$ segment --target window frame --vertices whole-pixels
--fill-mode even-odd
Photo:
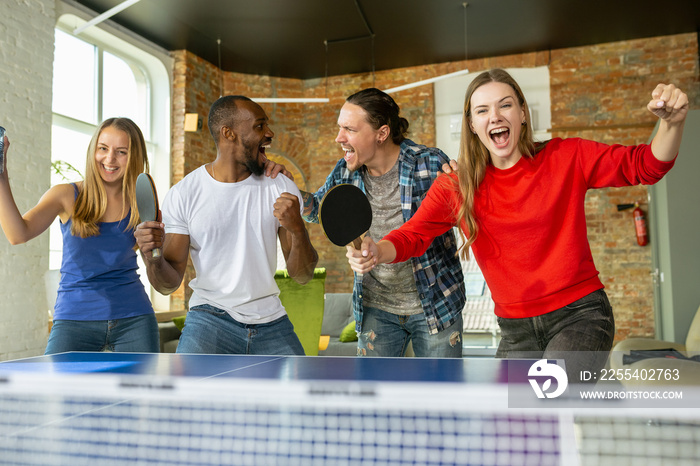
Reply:
[[[171,106],[172,59],[167,51],[116,25],[109,20],[97,26],[93,26],[76,37],[96,47],[98,72],[96,77],[97,85],[95,90],[97,106],[94,124],[77,119],[52,111],[52,126],[59,126],[91,136],[104,118],[102,105],[103,93],[102,74],[104,53],[107,52],[124,61],[134,73],[137,84],[137,92],[144,92],[146,104],[143,116],[147,123],[139,125],[145,136],[151,173],[154,178],[159,195],[162,200],[170,185]],[[72,36],[74,30],[91,18],[90,12],[61,1],[61,12],[54,28]],[[170,298],[156,292],[148,283],[142,258],[138,255],[140,277],[146,288],[156,311],[170,311]],[[83,154],[87,147],[82,149]]]

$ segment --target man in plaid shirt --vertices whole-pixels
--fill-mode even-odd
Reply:
[[[454,233],[450,231],[436,238],[424,255],[404,263],[379,265],[370,274],[354,275],[353,308],[358,336],[358,355],[396,357],[404,355],[408,343],[412,341],[415,355],[419,357],[462,357],[462,312],[466,299],[464,281]],[[356,93],[346,99],[338,118],[339,131],[336,140],[345,152],[321,188],[315,194],[302,192],[305,204],[304,220],[317,223],[319,206],[326,192],[337,184],[351,183],[361,188],[367,195],[372,207],[373,221],[368,234],[376,241],[412,218],[441,167],[450,160],[441,150],[416,144],[405,137],[409,124],[407,120],[399,116],[399,107],[388,94],[371,87]]]

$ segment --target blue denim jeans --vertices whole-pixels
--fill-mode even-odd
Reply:
[[[501,331],[501,341],[495,356],[500,358],[564,359],[569,380],[575,382],[579,381],[580,371],[585,370],[600,373],[606,362],[613,343],[615,328],[612,309],[605,292],[600,289],[560,309],[536,317],[517,319],[497,318]]]
[[[177,349],[177,353],[228,354],[285,355],[305,355],[304,350],[296,334],[292,323],[286,315],[269,323],[259,324],[244,324],[235,320],[225,311],[209,305],[200,305],[192,308],[187,314],[184,328]]]
[[[413,342],[413,350],[416,357],[445,357],[458,358],[462,357],[462,340],[463,320],[461,314],[455,323],[436,334],[429,334],[424,313],[407,316],[397,315],[371,307],[364,307],[363,314],[362,330],[358,336],[358,356],[399,357],[404,356],[409,342]]]
[[[158,326],[154,313],[121,319],[94,321],[57,320],[53,322],[45,354],[52,354],[73,351],[84,351],[97,352],[102,351],[125,352],[159,352],[159,335]]]

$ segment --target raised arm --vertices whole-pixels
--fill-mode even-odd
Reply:
[[[274,215],[280,222],[281,227],[278,232],[280,243],[285,259],[289,276],[301,284],[306,284],[313,278],[314,270],[318,261],[318,256],[310,241],[305,225],[300,213],[299,199],[293,194],[285,192],[277,199],[274,205]]]
[[[64,222],[68,220],[72,214],[75,196],[73,187],[69,184],[58,185],[51,188],[42,196],[36,206],[22,216],[15,202],[10,186],[8,173],[6,165],[0,177],[0,225],[9,242],[14,245],[24,243],[43,233],[49,227],[56,217],[60,216]],[[9,140],[5,137],[3,164],[6,164]]]
[[[652,153],[660,161],[671,161],[678,154],[685,122],[689,106],[688,96],[673,84],[658,84],[652,93],[652,98],[647,106],[648,110],[657,116],[660,120],[659,127],[651,144]]]

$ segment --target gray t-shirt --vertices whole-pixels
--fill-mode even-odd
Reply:
[[[363,278],[363,306],[376,308],[396,315],[411,315],[424,312],[418,294],[410,260],[402,263],[377,265],[369,274],[365,274]],[[375,177],[364,171],[363,178],[366,193],[372,208],[372,224],[368,234],[374,241],[378,241],[391,231],[398,228],[404,223],[401,207],[398,166],[398,162],[385,174]]]

